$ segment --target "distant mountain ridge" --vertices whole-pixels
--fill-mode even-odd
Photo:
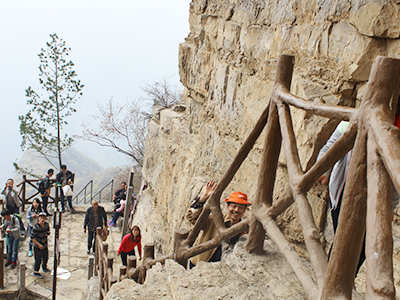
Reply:
[[[93,192],[95,193],[117,175],[123,167],[110,167],[105,169],[96,161],[76,149],[72,147],[63,152],[63,162],[71,172],[75,173],[74,190],[74,195],[78,192],[91,180],[93,180]],[[23,154],[22,158],[18,161],[18,165],[28,170],[32,170],[32,173],[41,177],[44,176],[49,168],[55,169],[55,174],[53,177],[60,171],[54,168],[43,156],[31,150],[27,150]],[[17,183],[22,182],[22,175],[15,173],[13,177]],[[54,165],[58,166],[57,160],[53,159],[52,161]],[[33,176],[27,175],[28,179]]]

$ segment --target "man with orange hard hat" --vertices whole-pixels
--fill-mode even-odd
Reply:
[[[225,226],[228,228],[241,221],[241,219],[248,205],[252,205],[247,200],[247,195],[241,192],[237,192],[230,194],[229,198],[224,200],[227,202],[227,207],[228,213],[224,215]],[[210,180],[205,187],[202,196],[196,199],[192,204],[186,214],[186,219],[194,225],[202,210],[204,205],[213,193],[217,185],[214,180]],[[207,251],[191,258],[190,261],[190,268],[194,267],[199,261],[216,262],[221,260],[222,252],[222,246],[220,246]],[[216,227],[212,218],[212,214],[210,214],[207,222],[198,238],[198,245],[213,239],[218,232]],[[237,242],[241,235],[241,233],[227,241],[228,243],[233,245]]]

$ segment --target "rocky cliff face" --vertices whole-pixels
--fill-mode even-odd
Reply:
[[[149,186],[140,201],[134,222],[142,226],[144,242],[155,242],[158,253],[168,254],[172,252],[172,237],[175,229],[188,226],[184,218],[185,212],[191,201],[196,198],[206,181],[213,178],[218,181],[222,176],[263,110],[268,104],[275,73],[276,61],[279,53],[293,54],[296,58],[294,75],[291,92],[310,101],[319,96],[328,104],[354,106],[362,97],[373,59],[378,55],[400,57],[400,1],[391,0],[385,1],[350,0],[346,1],[324,0],[289,0],[285,1],[237,0],[193,0],[190,6],[190,34],[180,46],[180,78],[185,88],[184,99],[185,103],[177,109],[155,109],[155,116],[149,125],[143,174]],[[292,108],[292,114],[302,165],[305,170],[314,163],[319,150],[333,131],[338,121],[317,117]],[[261,137],[223,195],[239,190],[248,194],[250,200],[254,198],[264,136]],[[323,187],[316,186],[309,194],[318,224],[324,226],[327,193]],[[302,235],[292,207],[279,219],[286,234],[293,242],[302,243]],[[276,198],[287,186],[285,158],[281,155],[275,194]]]

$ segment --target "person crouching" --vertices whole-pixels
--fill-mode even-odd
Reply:
[[[33,227],[32,234],[32,241],[34,244],[34,276],[41,278],[44,276],[39,273],[40,265],[42,265],[42,270],[46,273],[51,271],[47,268],[48,256],[48,245],[47,238],[50,234],[50,230],[49,225],[46,221],[47,220],[47,216],[45,212],[40,212],[38,218],[38,223]]]

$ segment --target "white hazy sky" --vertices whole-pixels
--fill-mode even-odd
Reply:
[[[153,83],[164,77],[171,77],[170,83],[179,84],[178,57],[179,46],[189,34],[189,0],[156,0],[150,1],[128,0],[71,0],[67,1],[51,0],[17,0],[0,2],[0,99],[2,107],[0,121],[1,127],[0,134],[1,138],[0,183],[13,175],[12,162],[21,157],[19,126],[18,116],[26,114],[29,108],[26,104],[25,89],[31,85],[37,92],[41,92],[38,80],[39,53],[50,39],[49,34],[57,33],[71,49],[70,58],[74,63],[78,77],[85,86],[81,100],[75,106],[78,111],[70,120],[70,124],[66,130],[70,133],[80,133],[83,120],[91,122],[88,116],[96,113],[98,104],[106,103],[111,97],[122,104],[129,100],[137,99],[143,94],[140,87],[147,83]],[[103,152],[98,161],[105,167],[112,165],[129,163],[122,154],[81,141],[75,146],[87,155],[92,151]]]

